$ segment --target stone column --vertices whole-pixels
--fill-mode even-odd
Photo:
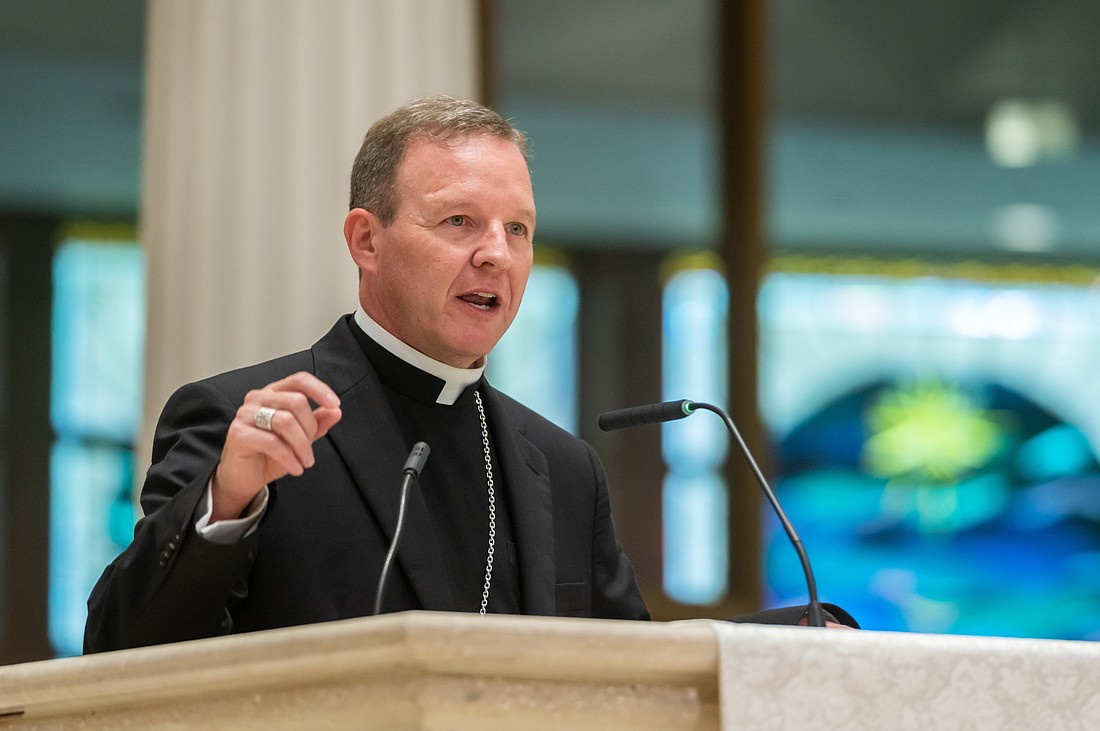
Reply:
[[[148,256],[148,309],[144,436],[138,452],[147,457],[153,425],[169,393],[186,381],[310,346],[339,316],[356,306],[356,272],[342,239],[350,166],[366,129],[375,119],[407,100],[435,92],[470,97],[479,93],[478,3],[471,0],[150,0],[148,7],[145,128],[141,238]]]

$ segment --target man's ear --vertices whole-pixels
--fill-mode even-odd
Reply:
[[[383,227],[377,216],[362,208],[352,208],[344,220],[344,235],[351,257],[361,271],[374,269],[377,252],[377,239]]]

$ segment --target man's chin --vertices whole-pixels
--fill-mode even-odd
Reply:
[[[468,368],[477,368],[483,366],[487,357],[497,344],[501,335],[468,338],[459,343],[453,343],[452,351],[454,355],[449,364],[463,363],[455,367]]]
[[[482,367],[485,363],[487,354],[491,348],[487,348],[483,351],[468,346],[460,349],[453,349],[443,357],[436,356],[437,359],[455,368],[470,369]]]

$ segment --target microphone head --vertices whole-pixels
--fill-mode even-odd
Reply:
[[[604,413],[598,417],[598,425],[601,430],[607,431],[653,423],[658,423],[681,419],[694,413],[694,403],[689,400],[684,399],[676,401],[672,401],[617,410]]]
[[[404,473],[411,473],[418,479],[430,453],[430,447],[424,442],[420,441],[415,444],[410,452],[403,469]]]

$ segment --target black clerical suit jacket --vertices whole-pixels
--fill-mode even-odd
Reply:
[[[369,615],[380,571],[396,522],[403,465],[411,445],[404,443],[378,378],[351,330],[356,325],[346,316],[311,349],[184,386],[166,404],[155,433],[152,462],[140,498],[146,516],[136,525],[134,542],[106,570],[90,596],[85,652],[100,651]],[[649,618],[630,564],[614,536],[603,469],[591,447],[490,386],[482,392],[515,531],[520,600],[525,614],[643,619]],[[282,478],[271,485],[269,503],[257,529],[235,544],[221,545],[203,539],[194,528],[206,487],[218,460],[228,427],[247,392],[298,371],[312,372],[341,398],[342,420],[314,445],[316,463],[301,476]],[[403,536],[386,594],[386,610],[455,610],[455,603],[423,497],[411,490]]]

